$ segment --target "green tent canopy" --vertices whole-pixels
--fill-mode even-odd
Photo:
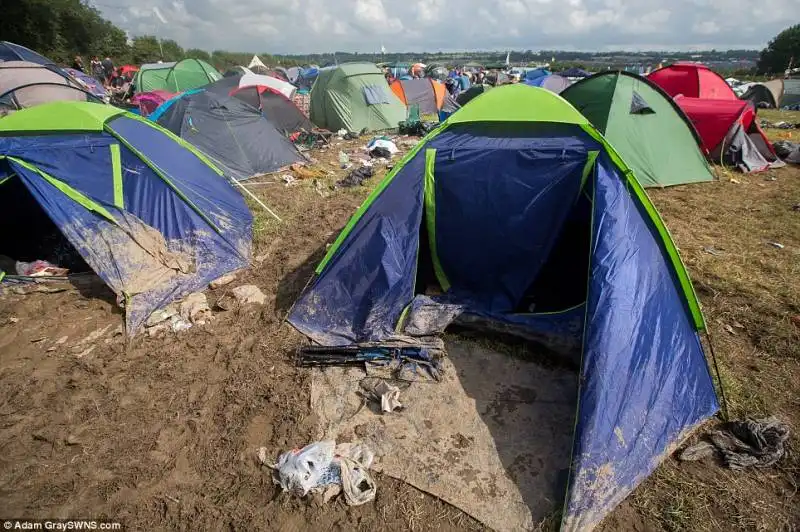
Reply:
[[[310,117],[313,123],[320,127],[335,131],[342,129],[354,132],[363,130],[374,131],[397,128],[399,122],[404,121],[407,115],[406,107],[396,96],[389,87],[383,74],[373,63],[347,63],[331,69],[322,69],[312,89],[311,96]]]
[[[646,78],[624,71],[611,71],[599,73],[576,83],[560,94],[577,109],[600,131],[632,169],[640,183],[646,187],[661,187],[714,180],[713,172],[699,147],[701,143],[697,133],[691,122],[673,100],[656,85]]]
[[[212,66],[204,61],[197,59],[185,59],[178,62],[149,64],[142,65],[134,79],[134,83],[137,93],[161,90],[176,93],[197,88],[221,79],[222,75]]]

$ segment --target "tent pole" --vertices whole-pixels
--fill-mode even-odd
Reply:
[[[722,408],[723,420],[727,422],[730,418],[729,415],[728,406],[720,373],[716,355],[714,350],[712,338],[709,330],[706,327],[705,333],[709,346],[719,387],[722,404]]]
[[[276,214],[264,203],[241,183],[235,179],[231,179],[235,184],[242,188],[247,194],[247,195],[257,203],[278,221],[282,223],[282,219]]]

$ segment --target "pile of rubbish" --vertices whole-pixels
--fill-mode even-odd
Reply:
[[[728,422],[719,429],[711,431],[707,436],[707,440],[702,441],[683,450],[677,457],[682,461],[696,461],[717,455],[725,466],[734,470],[742,470],[750,467],[763,468],[770,467],[779,461],[785,454],[785,445],[789,437],[789,427],[775,417],[765,419]]]
[[[772,144],[777,156],[787,163],[800,164],[800,143],[799,143],[782,140]]]
[[[195,325],[204,326],[213,320],[214,316],[206,294],[201,292],[197,292],[188,295],[182,300],[169,305],[152,313],[145,323],[146,330],[149,336],[155,336],[165,331],[180,332],[191,328]],[[264,305],[266,301],[266,297],[260,289],[254,285],[242,285],[222,294],[216,301],[215,307],[223,311],[235,310],[249,304]],[[232,272],[210,283],[210,288],[214,289],[222,287],[234,281],[236,277],[236,272]]]
[[[287,491],[299,497],[305,497],[309,492],[321,493],[325,503],[343,492],[347,505],[358,506],[373,500],[376,494],[376,486],[369,472],[375,454],[364,444],[341,443],[337,445],[335,441],[320,441],[308,445],[300,449],[294,449],[280,455],[276,464],[269,464],[267,458],[267,448],[259,448],[258,456],[261,463],[272,468],[274,472],[273,481]]]

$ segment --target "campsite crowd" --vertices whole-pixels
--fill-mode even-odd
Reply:
[[[34,212],[47,214],[27,227],[24,240],[8,234],[0,241],[0,252],[26,266],[42,248],[30,244],[56,233],[65,237],[85,271],[95,271],[124,304],[127,334],[136,334],[175,301],[194,294],[253,260],[253,219],[245,195],[280,219],[247,185],[252,177],[310,165],[309,146],[328,146],[332,137],[373,139],[355,172],[381,164],[393,167],[331,245],[286,319],[319,346],[350,347],[347,357],[377,356],[422,367],[435,377],[438,365],[428,354],[447,325],[459,320],[491,330],[486,322],[545,345],[571,367],[593,368],[580,385],[575,417],[574,452],[563,512],[567,528],[593,527],[645,478],[685,434],[717,412],[719,404],[700,336],[705,326],[701,308],[677,249],[644,189],[715,180],[710,161],[755,173],[784,165],[761,129],[754,100],[740,98],[720,75],[698,63],[671,64],[646,76],[621,71],[552,73],[544,67],[487,69],[477,66],[347,64],[286,69],[266,66],[258,59],[222,73],[201,59],[117,67],[110,58],[85,64],[77,56],[70,70],[14,43],[0,43],[0,216],[19,221]],[[398,129],[429,132],[402,162],[391,162],[397,147],[381,133]],[[777,83],[751,93],[776,107],[789,100]],[[38,271],[4,271],[0,280],[24,284],[56,263]],[[211,310],[207,306],[177,324],[201,323]],[[341,362],[342,349],[323,353],[325,363]],[[613,470],[606,483],[590,480]],[[354,165],[342,152],[342,168]],[[412,347],[395,345],[398,335]]]

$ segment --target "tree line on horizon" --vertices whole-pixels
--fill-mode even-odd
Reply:
[[[205,60],[223,71],[233,66],[249,64],[254,53],[217,50],[210,52],[196,48],[184,49],[176,41],[148,35],[132,37],[130,43],[125,32],[108,20],[85,0],[23,0],[4,6],[0,24],[0,35],[3,39],[31,48],[62,64],[70,64],[76,55],[81,55],[86,63],[93,56],[113,58],[117,64],[139,64],[193,58]],[[664,61],[697,60],[712,62],[754,61],[758,65],[750,72],[736,71],[740,74],[781,74],[789,65],[800,66],[800,23],[786,29],[773,39],[764,50],[737,50],[694,52],[581,52],[548,50],[509,51],[509,60],[513,64],[548,62],[553,58],[562,66],[620,67],[632,63],[650,64]],[[452,64],[475,61],[485,64],[501,64],[505,61],[507,52],[437,52],[363,53],[338,51],[326,54],[298,54],[276,55],[265,53],[257,54],[266,65],[287,67],[308,64],[326,65],[351,61],[390,62],[416,62]]]

